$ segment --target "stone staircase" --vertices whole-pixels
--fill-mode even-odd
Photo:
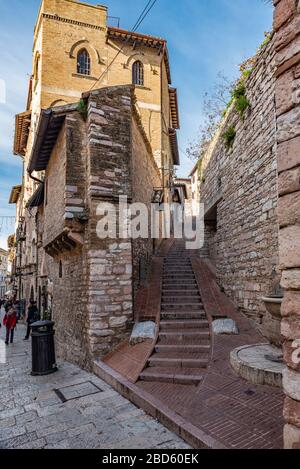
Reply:
[[[209,360],[210,346],[210,337],[209,324],[201,301],[201,297],[192,266],[191,257],[195,253],[185,250],[185,243],[177,240],[164,261],[164,266],[162,282],[161,317],[159,336],[154,353],[148,360],[147,368],[140,374],[140,379],[144,381],[161,382],[181,384],[199,384],[202,380]]]

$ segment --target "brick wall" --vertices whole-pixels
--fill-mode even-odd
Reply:
[[[265,310],[261,297],[271,293],[280,280],[276,270],[278,263],[278,233],[276,209],[277,205],[277,170],[275,148],[275,131],[274,88],[275,84],[274,73],[275,62],[274,39],[260,52],[257,63],[246,85],[247,95],[252,107],[247,111],[243,122],[235,110],[231,109],[206,154],[202,164],[201,191],[201,202],[205,202],[206,208],[212,207],[207,216],[205,249],[209,248],[210,254],[216,265],[219,284],[247,316],[253,319],[259,328],[264,332],[271,326],[272,319]],[[236,136],[232,150],[226,151],[221,134],[230,126],[236,127]]]
[[[295,0],[275,0],[274,23],[277,67],[276,74],[276,111],[278,132],[277,136],[278,152],[279,194],[278,212],[279,224],[279,261],[282,272],[282,286],[285,290],[284,300],[281,311],[283,316],[281,328],[285,340],[283,348],[285,358],[288,368],[284,374],[284,389],[286,396],[284,411],[284,415],[286,423],[284,433],[285,446],[287,449],[300,448],[300,364],[299,360],[300,350],[300,225],[300,178],[300,96],[299,92],[300,78],[300,27],[299,2]]]

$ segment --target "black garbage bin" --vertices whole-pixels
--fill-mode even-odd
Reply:
[[[54,337],[54,322],[50,321],[38,321],[31,324],[32,335],[32,370],[31,374],[34,376],[43,375],[47,375],[57,371],[55,356]]]

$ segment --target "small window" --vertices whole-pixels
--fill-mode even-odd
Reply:
[[[59,278],[62,278],[63,276],[63,270],[62,261],[60,261],[59,264]]]
[[[77,57],[77,73],[80,74],[86,75],[90,75],[91,69],[91,62],[89,54],[86,49],[83,49],[79,51]]]
[[[145,85],[144,84],[144,68],[142,62],[138,61],[137,61],[135,62],[134,62],[132,71],[133,73],[133,84],[141,86]]]

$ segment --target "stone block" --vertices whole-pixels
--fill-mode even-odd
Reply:
[[[109,322],[110,327],[113,328],[120,327],[124,327],[126,324],[128,320],[129,319],[125,316],[120,316],[122,317],[110,317]]]
[[[294,0],[282,0],[276,4],[276,7],[274,13],[274,17],[273,26],[276,31],[287,21],[292,17],[296,9],[296,1]]]
[[[279,174],[278,183],[278,188],[279,196],[297,192],[298,190],[300,193],[300,166],[297,167],[286,171],[285,171]],[[300,148],[299,150],[299,155],[300,153]]]
[[[154,322],[149,321],[147,322],[142,322],[135,324],[131,335],[130,342],[131,345],[135,345],[139,343],[143,342],[148,339],[154,340],[156,335],[156,326]]]
[[[290,340],[298,338],[300,338],[300,304],[298,304],[298,314],[294,316],[289,316],[282,319],[281,324],[281,330],[283,336]]]
[[[300,335],[298,334],[299,339],[295,340],[288,340],[284,342],[283,346],[284,360],[287,365],[289,368],[298,372],[300,371]],[[293,335],[295,336],[297,335],[293,333],[293,329],[289,328],[289,330],[284,332],[291,336]]]
[[[283,266],[285,268],[291,268],[300,267],[300,225],[291,225],[280,230],[279,235],[279,260],[280,266]]]
[[[286,291],[284,295],[284,299],[283,300],[281,309],[281,313],[283,317],[294,316],[300,315],[300,292],[294,291]]]
[[[287,424],[289,425],[285,425],[284,430],[284,448],[289,450],[292,449],[300,449],[300,428],[293,425]]]
[[[298,15],[297,15],[289,22],[278,30],[276,36],[276,43],[275,41],[277,51],[288,45],[297,35],[300,29],[300,16]]]
[[[300,428],[300,402],[289,398],[288,396],[285,400],[284,407],[284,417],[286,422]]]
[[[287,227],[285,226],[300,224],[300,191],[285,195],[279,198],[278,203],[278,215],[279,223],[280,227]]]
[[[300,135],[300,105],[288,112],[278,117],[277,122],[277,126],[278,128],[277,133],[277,137],[278,143],[284,142],[294,138]]]
[[[294,71],[293,69],[278,77],[276,84],[276,111],[278,116],[288,111],[292,108],[300,103],[300,80],[294,78]]]
[[[288,368],[286,368],[283,372],[283,387],[285,392],[288,397],[297,401],[300,401],[300,373],[297,372]]]
[[[220,319],[213,321],[212,325],[213,333],[217,335],[238,335],[239,331],[237,325],[235,321],[231,319]]]
[[[294,269],[292,270],[287,270],[283,271],[282,275],[281,284],[282,288],[289,290],[300,290],[300,269]]]
[[[279,173],[286,170],[293,168],[300,164],[300,137],[296,137],[288,140],[278,145],[277,153],[278,171]]]

